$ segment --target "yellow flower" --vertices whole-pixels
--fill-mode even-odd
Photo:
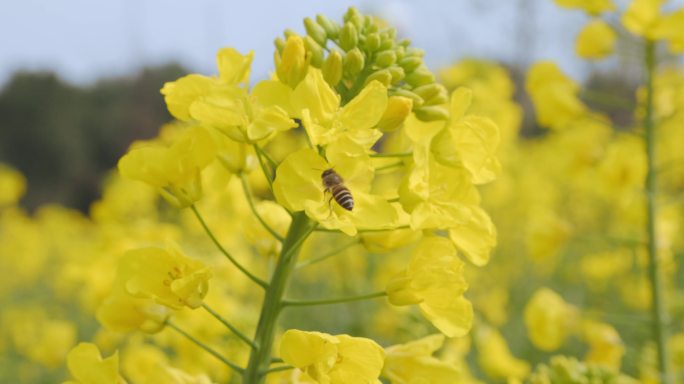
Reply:
[[[445,339],[444,335],[435,334],[409,343],[391,346],[385,349],[386,356],[383,371],[383,376],[390,380],[393,384],[425,383],[438,384],[450,384],[458,382],[461,378],[461,373],[457,366],[434,357],[431,355],[441,348]]]
[[[353,337],[346,335],[332,335],[316,332],[308,332],[291,329],[283,335],[280,345],[280,356],[287,363],[303,371],[303,373],[315,382],[323,384],[376,383],[382,369],[385,355],[382,348],[370,339]]]
[[[97,347],[91,343],[80,343],[69,352],[67,356],[67,366],[74,380],[66,382],[65,384],[126,384],[125,380],[119,375],[119,360],[116,352],[110,357],[103,359]]]
[[[202,192],[199,172],[215,158],[215,146],[209,134],[202,127],[194,127],[181,133],[169,147],[155,142],[139,142],[134,144],[127,154],[119,160],[118,166],[120,174],[127,178],[142,181],[159,189],[162,196],[171,204],[178,207],[185,207],[193,204],[201,198]]]
[[[556,4],[562,7],[569,8],[574,8],[581,9],[588,13],[592,15],[596,15],[605,12],[612,11],[616,9],[616,7],[612,0],[555,0]]]
[[[26,180],[22,174],[14,169],[4,164],[0,164],[0,207],[17,204],[19,200],[24,194],[26,190]]]
[[[497,243],[497,234],[496,229],[489,216],[484,210],[479,207],[474,206],[470,208],[470,217],[468,221],[462,224],[458,224],[449,229],[449,236],[456,246],[470,262],[477,266],[485,266],[489,261],[491,252]]]
[[[561,129],[569,123],[581,117],[587,113],[587,108],[577,97],[579,90],[579,85],[563,74],[553,62],[542,61],[535,64],[529,69],[526,84],[526,88],[534,104],[539,125],[555,129]]]
[[[173,249],[167,251],[163,249],[150,247],[129,251],[121,257],[117,274],[117,280],[123,282],[127,292],[135,297],[149,298],[172,309],[180,309],[184,307],[195,308],[199,307],[208,290],[208,281],[211,276],[211,272],[202,262],[190,258]]]
[[[483,371],[490,377],[499,380],[506,379],[511,380],[521,380],[529,374],[530,370],[530,365],[525,361],[517,358],[512,355],[504,337],[495,329],[485,326],[477,328],[475,336],[475,343],[477,347],[479,364]]]
[[[448,337],[464,336],[470,329],[473,317],[472,304],[462,296],[468,287],[463,274],[464,263],[456,257],[456,248],[449,239],[438,237],[426,237],[417,245],[407,269],[394,276],[388,284],[386,289],[389,301],[393,304],[400,306],[405,305],[418,304],[423,316]]]
[[[304,211],[312,219],[329,229],[338,229],[351,236],[355,235],[358,229],[389,229],[397,226],[398,217],[397,210],[383,198],[369,193],[373,172],[369,158],[364,149],[347,137],[343,137],[328,146],[326,151],[327,161],[312,149],[303,149],[291,154],[279,165],[273,187],[276,200],[291,212]],[[344,180],[344,185],[348,188],[354,199],[354,207],[352,211],[347,211],[335,202],[330,192],[326,192],[322,182],[322,171],[333,168]]]
[[[681,27],[684,25],[684,7],[672,13],[664,16],[654,31],[654,35],[659,39],[663,39],[668,40],[670,53],[679,54],[684,53],[684,28]]]
[[[152,299],[140,298],[135,298],[125,291],[125,287],[121,284],[115,284],[112,293],[101,303],[96,312],[96,318],[106,329],[117,332],[126,332],[138,329],[148,333],[154,333],[160,331],[164,326],[166,320],[172,311],[168,307],[155,303]]]
[[[619,371],[622,358],[625,352],[625,347],[617,331],[609,324],[592,321],[588,321],[583,324],[583,338],[589,344],[590,349],[585,358],[586,363],[593,363],[602,365],[613,369]]]
[[[650,39],[655,39],[657,36],[656,31],[662,18],[660,8],[664,1],[662,0],[633,0],[628,7],[626,11],[622,14],[621,21],[625,28],[634,34],[640,36]]]
[[[388,100],[387,108],[377,125],[378,129],[384,132],[390,132],[395,130],[401,126],[412,110],[413,102],[410,98],[399,96],[391,96]]]
[[[498,126],[490,119],[472,115],[465,115],[472,102],[472,90],[461,87],[453,92],[451,98],[449,122],[443,130],[435,136],[431,144],[431,148],[437,160],[444,164],[455,167],[464,166],[471,175],[474,184],[483,184],[494,180],[501,170],[501,166],[496,155],[500,139]]]
[[[558,294],[547,288],[542,288],[536,291],[525,307],[524,318],[529,338],[536,347],[545,351],[552,351],[557,349],[563,345],[568,334],[572,329],[575,312],[574,307],[566,303]]]
[[[268,139],[278,132],[296,127],[286,110],[277,105],[267,103],[272,97],[263,93],[264,87],[255,87],[249,95],[246,88],[253,54],[243,55],[233,49],[227,48],[219,51],[217,58],[219,73],[219,78],[212,78],[194,74],[183,77],[174,82],[166,83],[161,91],[164,96],[169,110],[174,117],[184,121],[197,121],[208,127],[214,128],[236,141],[250,143]]]
[[[340,107],[340,98],[330,86],[326,83],[320,70],[311,67],[307,76],[295,89],[292,96],[292,104],[297,111],[301,111],[302,122],[312,144],[325,146],[336,141],[345,136],[365,148],[370,148],[383,134],[376,128],[387,108],[388,103],[387,88],[378,81],[372,81],[368,84],[350,101],[344,107]]]
[[[405,132],[414,145],[413,152],[413,163],[411,168],[404,178],[399,188],[399,193],[401,205],[411,216],[411,229],[449,229],[466,223],[472,218],[472,208],[478,205],[480,201],[479,194],[471,182],[471,176],[464,168],[443,165],[437,161],[430,150],[432,140],[438,132],[442,130],[444,122],[440,121],[432,122],[423,122],[411,115],[405,123]]]
[[[612,54],[614,50],[617,36],[614,30],[606,23],[602,20],[596,19],[585,25],[577,37],[575,48],[578,56],[587,59],[602,59]]]

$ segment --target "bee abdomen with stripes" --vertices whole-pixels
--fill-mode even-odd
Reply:
[[[331,168],[326,170],[322,173],[322,181],[326,191],[331,193],[334,200],[343,208],[349,211],[352,211],[354,204],[353,196],[349,190],[344,184],[342,177]]]

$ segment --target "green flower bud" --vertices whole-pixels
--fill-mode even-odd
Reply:
[[[306,30],[308,36],[312,37],[315,42],[321,45],[325,45],[327,38],[327,34],[324,28],[315,21],[309,17],[304,19],[305,30]]]
[[[395,85],[402,81],[404,79],[405,75],[404,69],[395,65],[391,65],[388,69],[392,77],[391,84]]]
[[[420,57],[414,56],[406,56],[398,61],[398,63],[405,71],[410,73],[411,72],[415,71],[423,62],[423,61]]]
[[[413,87],[417,87],[435,82],[435,78],[431,71],[426,67],[423,64],[414,71],[406,76],[405,79],[406,82]]]
[[[391,84],[392,78],[390,71],[386,69],[382,69],[382,70],[377,71],[368,76],[364,84],[368,84],[374,80],[378,81],[387,87]]]
[[[445,87],[440,84],[436,83],[432,83],[414,88],[413,91],[424,99],[426,105],[433,105],[446,103],[448,100],[448,93]]]
[[[424,102],[424,101],[420,96],[409,90],[405,89],[396,89],[390,94],[393,95],[400,96],[412,99],[413,107],[417,107],[421,106]]]
[[[337,38],[339,34],[339,30],[340,28],[338,24],[333,21],[329,20],[325,15],[319,14],[315,17],[317,22],[325,31],[327,36],[331,38]]]
[[[299,36],[299,34],[293,30],[291,29],[286,29],[284,32],[285,37],[286,39],[292,36]]]
[[[363,68],[365,64],[364,56],[358,48],[354,48],[347,53],[344,58],[344,72],[350,76],[354,76],[358,74]]]
[[[343,20],[346,22],[351,21],[352,18],[360,16],[360,14],[356,8],[354,7],[349,7],[349,8],[345,14],[344,13]]]
[[[413,47],[409,47],[408,49],[407,47],[407,55],[421,57],[421,58],[424,57],[425,52],[421,49]]]
[[[399,43],[399,45],[405,48],[406,48],[411,44],[411,40],[409,39],[402,39]]]
[[[340,32],[339,41],[339,45],[344,51],[349,51],[356,47],[358,43],[358,32],[356,27],[351,22],[346,22],[341,31]]]
[[[380,36],[376,33],[372,33],[368,35],[367,35],[366,39],[365,44],[366,49],[370,52],[373,52],[377,50],[380,46],[381,41]]]
[[[417,118],[423,121],[427,121],[444,120],[448,119],[449,115],[448,110],[441,106],[422,106],[413,110]]]
[[[322,47],[310,36],[306,36],[304,42],[306,48],[310,55],[310,61],[313,66],[320,68],[323,62],[324,58],[324,52]]]
[[[394,51],[390,50],[386,50],[378,53],[376,57],[375,64],[376,64],[382,68],[386,68],[395,63],[396,59],[396,54]]]
[[[330,86],[335,87],[339,83],[342,78],[343,72],[343,60],[342,56],[340,52],[335,50],[329,54],[327,58],[322,65],[321,69],[323,76],[326,81]]]
[[[291,35],[287,40],[281,54],[276,51],[274,57],[276,74],[281,82],[293,88],[306,76],[308,69],[308,64],[307,52],[305,48],[305,44],[301,37],[297,35]]]
[[[392,38],[385,37],[381,37],[381,43],[379,49],[380,50],[389,50],[394,48],[394,40],[390,39]]]

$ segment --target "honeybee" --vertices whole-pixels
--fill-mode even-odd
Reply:
[[[344,182],[341,176],[331,168],[322,172],[322,182],[326,192],[330,192],[332,196],[330,200],[334,199],[341,207],[349,211],[353,211],[354,203],[353,197],[349,189],[344,184]]]

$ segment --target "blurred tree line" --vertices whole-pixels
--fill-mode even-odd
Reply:
[[[54,202],[85,211],[98,196],[101,182],[106,173],[111,170],[132,141],[154,137],[160,126],[171,119],[159,91],[164,82],[174,80],[187,72],[177,64],[144,69],[134,76],[104,80],[87,87],[77,87],[66,83],[53,73],[41,73],[19,72],[12,77],[0,93],[0,162],[9,163],[27,176],[28,192],[21,203],[30,210],[42,204]]]

